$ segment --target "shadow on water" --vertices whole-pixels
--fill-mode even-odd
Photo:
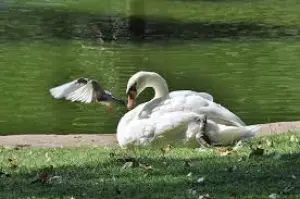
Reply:
[[[142,169],[134,168],[129,168],[129,170],[120,170],[123,164],[122,162],[118,162],[107,158],[104,162],[87,163],[82,165],[71,165],[55,167],[51,173],[62,177],[62,184],[44,185],[39,183],[31,184],[32,180],[37,173],[44,172],[46,168],[28,173],[24,170],[9,177],[1,177],[5,180],[0,181],[0,194],[1,198],[56,197],[93,198],[168,198],[191,198],[188,193],[189,188],[199,191],[203,194],[208,193],[215,198],[266,198],[272,193],[277,193],[282,192],[286,198],[294,198],[300,193],[299,180],[291,177],[293,175],[297,175],[299,154],[286,154],[279,160],[270,159],[266,157],[262,159],[243,160],[236,164],[236,158],[228,158],[202,157],[191,159],[192,166],[187,167],[184,159],[179,158],[153,159],[150,158],[145,161],[151,164],[153,171],[151,175],[146,175]],[[206,176],[205,181],[201,184],[197,183],[198,176]],[[288,192],[284,192],[285,188],[289,186],[295,188]],[[237,164],[236,171],[227,170]],[[193,177],[186,177],[191,172]]]
[[[291,27],[276,25],[269,25],[257,23],[248,23],[244,22],[236,23],[211,23],[203,21],[201,22],[183,22],[170,19],[152,18],[143,18],[141,14],[133,14],[130,19],[122,16],[112,16],[74,12],[63,10],[47,8],[22,8],[13,8],[8,12],[2,13],[0,20],[3,25],[1,29],[1,39],[37,39],[52,38],[69,39],[80,38],[97,40],[97,39],[110,41],[113,40],[129,40],[131,35],[133,39],[142,37],[149,41],[161,40],[166,41],[170,39],[189,40],[208,40],[222,38],[228,38],[233,39],[246,37],[247,38],[260,38],[258,39],[295,36],[299,36],[300,31],[300,27]],[[136,10],[140,9],[141,5],[134,5],[131,9]]]

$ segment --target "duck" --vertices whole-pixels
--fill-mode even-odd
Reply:
[[[139,71],[130,77],[127,83],[126,89],[127,101],[127,108],[129,111],[118,121],[116,137],[120,147],[126,149],[141,147],[163,147],[169,144],[188,147],[205,147],[219,145],[230,145],[240,140],[255,136],[259,131],[260,127],[256,125],[246,125],[238,116],[221,105],[215,102],[213,96],[205,92],[198,92],[190,90],[179,90],[170,92],[166,81],[162,76],[155,72],[147,71]],[[135,101],[142,92],[149,87],[154,89],[154,97],[150,100],[136,106]]]
[[[108,112],[112,112],[113,111],[113,107],[112,102],[113,102],[126,106],[126,104],[125,100],[119,98],[114,96],[110,91],[106,90],[104,90],[100,83],[97,80],[91,79],[85,77],[82,77],[78,78],[68,82],[49,89],[50,94],[51,94],[54,99],[61,99],[68,100],[72,102],[90,103],[94,103],[96,102],[106,106]]]

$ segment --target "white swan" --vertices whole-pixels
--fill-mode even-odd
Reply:
[[[126,113],[120,120],[117,127],[117,138],[119,145],[123,148],[128,148],[135,146],[152,146],[157,147],[158,143],[161,145],[181,143],[187,146],[199,146],[203,140],[212,144],[226,145],[231,144],[237,140],[254,136],[258,132],[259,127],[254,125],[246,126],[239,117],[217,103],[213,102],[213,98],[210,94],[201,92],[196,92],[188,90],[174,91],[170,93],[166,82],[158,73],[142,71],[133,75],[128,81],[126,91],[128,97],[128,101],[127,105],[128,109],[132,109],[134,105],[134,101],[143,90],[148,87],[152,87],[155,91],[155,95],[153,99],[149,101],[139,105],[132,110]]]

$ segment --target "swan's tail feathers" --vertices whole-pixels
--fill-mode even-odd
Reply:
[[[262,128],[258,125],[251,125],[243,127],[245,128],[245,131],[242,131],[240,137],[242,139],[244,139],[256,136],[259,132],[260,134],[260,128]],[[242,126],[241,128],[243,128]]]
[[[233,143],[240,140],[251,138],[257,135],[260,131],[260,126],[258,125],[253,125],[237,127],[235,126],[229,126],[219,125],[219,132],[216,137],[217,137],[218,142],[222,145],[232,144]]]

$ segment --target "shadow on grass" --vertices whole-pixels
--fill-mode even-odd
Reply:
[[[291,27],[276,25],[268,25],[257,22],[221,23],[212,23],[203,21],[191,22],[183,22],[165,18],[145,18],[137,15],[133,16],[131,24],[125,16],[93,14],[48,8],[16,7],[6,12],[1,14],[0,20],[1,24],[4,24],[0,30],[2,32],[1,39],[39,39],[52,38],[67,39],[82,38],[95,40],[100,39],[109,41],[114,40],[127,40],[139,33],[144,32],[143,38],[150,41],[174,39],[197,40],[206,40],[220,38],[225,38],[234,39],[243,37],[258,38],[274,38],[292,36],[299,36],[300,31],[299,27]],[[141,30],[145,28],[145,31]]]
[[[155,159],[149,158],[143,161],[150,163],[153,168],[153,172],[146,176],[145,170],[138,168],[131,168],[124,170],[119,170],[124,163],[108,158],[103,162],[81,165],[69,165],[55,168],[53,172],[57,175],[62,176],[63,180],[62,184],[30,184],[30,179],[40,171],[29,173],[24,171],[19,175],[13,175],[10,177],[2,177],[0,183],[0,194],[1,198],[25,198],[29,197],[52,198],[61,198],[74,196],[74,198],[168,198],[189,198],[188,190],[193,189],[203,194],[208,193],[215,198],[268,198],[268,194],[281,192],[288,198],[295,198],[297,194],[300,194],[300,186],[298,178],[294,179],[290,176],[299,174],[299,162],[300,154],[284,154],[279,161],[269,157],[260,157],[252,159],[245,159],[240,161],[234,157],[225,157],[221,158],[213,157],[202,157],[191,159],[191,166],[186,166],[186,160],[178,158]],[[284,193],[284,189],[289,186],[295,188],[288,193]],[[206,177],[203,183],[197,183],[197,179],[202,176]],[[186,177],[191,171],[193,175],[190,177]],[[229,169],[236,165],[236,170]],[[198,198],[194,196],[190,198]]]

